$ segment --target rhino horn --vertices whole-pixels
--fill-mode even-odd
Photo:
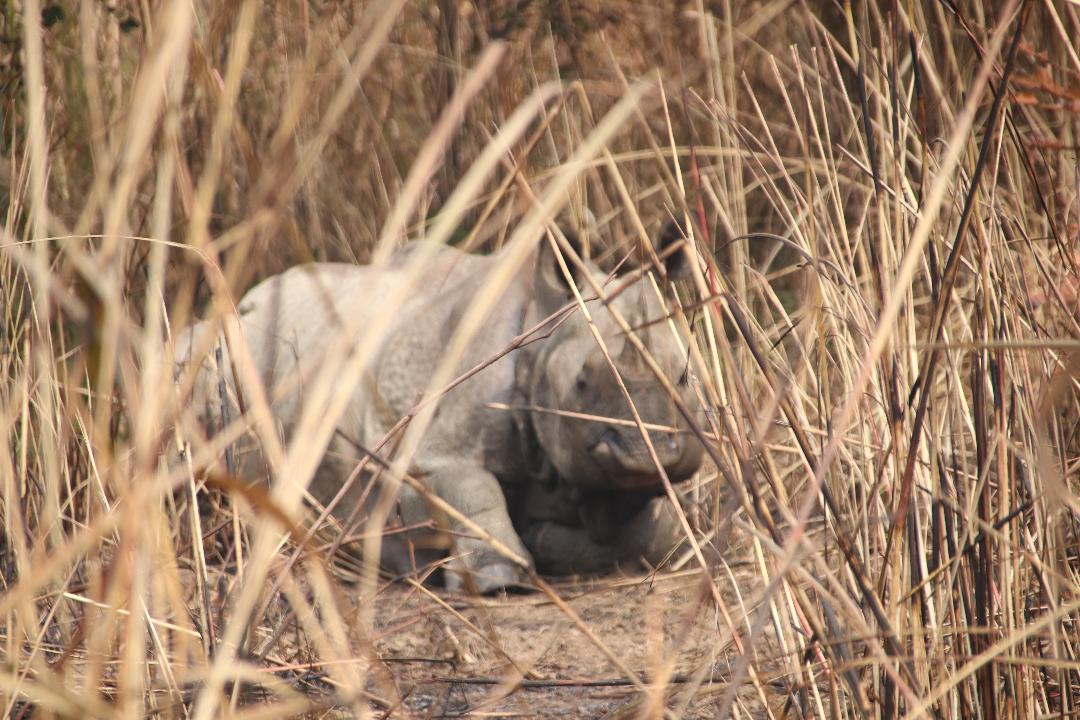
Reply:
[[[620,475],[623,482],[633,484],[636,478],[655,478],[656,466],[651,455],[647,452],[641,439],[630,433],[624,433],[611,428],[602,435],[600,440],[591,450],[594,459],[614,475]],[[701,448],[693,438],[677,433],[649,430],[649,438],[660,464],[674,483],[692,475],[700,464]]]

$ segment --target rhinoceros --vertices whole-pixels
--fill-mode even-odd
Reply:
[[[547,573],[596,572],[619,562],[660,561],[683,537],[676,515],[663,491],[660,475],[610,366],[580,312],[549,244],[542,241],[534,263],[511,283],[458,363],[461,372],[490,363],[446,394],[418,446],[409,469],[433,492],[509,549]],[[342,314],[361,312],[351,325],[362,328],[380,313],[393,312],[392,322],[352,396],[308,489],[323,504],[335,497],[360,460],[420,400],[467,306],[501,255],[471,255],[449,246],[436,250],[402,305],[383,307],[402,275],[415,243],[399,250],[381,270],[339,262],[300,265],[260,282],[243,297],[229,321],[242,331],[266,388],[290,382],[271,407],[287,438],[299,417],[305,379],[344,326]],[[593,320],[648,432],[659,461],[672,483],[687,479],[700,467],[703,449],[675,405],[603,304],[581,283]],[[682,397],[685,407],[694,407],[685,338],[677,338],[649,274],[638,274],[609,302],[635,331]],[[218,347],[198,360],[191,401],[210,430],[232,412],[222,405],[237,389],[221,332],[221,322],[203,321],[178,336],[176,355],[180,364],[191,362],[193,348]],[[450,520],[453,554],[443,573],[446,587],[487,593],[523,583],[522,570],[480,537]],[[381,562],[389,572],[404,574],[447,554],[416,529],[385,536]],[[396,505],[397,518],[406,529],[432,525],[433,509],[418,492],[403,486]],[[354,485],[334,509],[337,517],[346,518],[374,496],[362,481]],[[664,260],[670,276],[686,265],[681,249]],[[543,331],[508,353],[512,341],[534,326]],[[588,261],[584,266],[600,286],[609,278]],[[682,239],[669,223],[660,244]]]

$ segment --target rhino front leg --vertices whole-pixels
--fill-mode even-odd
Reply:
[[[510,550],[531,563],[532,558],[512,524],[502,489],[496,477],[481,467],[473,465],[450,465],[428,470],[425,480],[432,491]],[[487,594],[509,587],[524,585],[526,580],[522,569],[465,526],[451,519],[447,523],[454,536],[454,553],[457,557],[449,563],[445,573],[445,584],[448,590],[459,591],[467,587],[465,578],[470,575],[476,592]]]
[[[530,524],[524,534],[526,543],[532,552],[538,569],[545,574],[556,575],[567,575],[575,573],[597,573],[610,568],[622,559],[620,548],[614,544],[602,544],[595,541],[588,530],[583,527],[572,527],[552,521],[538,521]]]
[[[664,561],[676,547],[680,549],[686,545],[686,539],[677,514],[670,501],[665,495],[652,499],[620,529],[616,542],[620,556],[625,559],[643,559],[654,568]]]
[[[530,523],[523,535],[539,569],[543,572],[555,575],[578,573],[592,574],[606,570],[618,563],[636,563],[644,559],[653,568],[665,560],[672,550],[685,544],[685,539],[676,513],[667,497],[657,497],[648,501],[643,508],[629,518],[615,532],[611,542],[604,542],[592,528],[568,526],[554,521],[541,521]]]

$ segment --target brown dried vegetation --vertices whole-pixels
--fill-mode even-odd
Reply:
[[[0,10],[0,493],[0,699],[6,717],[106,717],[559,715],[601,717],[1080,717],[1080,453],[1078,300],[1080,5],[1068,0],[860,2],[399,1],[14,0]],[[272,490],[249,489],[224,473],[223,445],[186,432],[169,355],[170,328],[225,311],[255,279],[311,258],[365,261],[412,236],[490,249],[523,222],[536,231],[567,202],[571,218],[594,211],[593,254],[616,262],[670,211],[693,219],[701,273],[678,291],[699,340],[695,365],[708,415],[712,463],[680,496],[704,554],[677,558],[656,574],[546,584],[534,595],[475,601],[353,567],[354,585],[330,574],[325,529],[308,542],[299,486],[320,450],[301,436],[282,448]],[[544,92],[547,98],[485,173],[466,177],[521,106]],[[232,432],[259,432],[241,417]]]

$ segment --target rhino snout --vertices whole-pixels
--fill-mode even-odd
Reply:
[[[623,432],[614,427],[608,427],[589,452],[615,486],[634,486],[659,485],[659,474],[654,461],[636,428],[626,428]],[[693,474],[700,465],[702,450],[696,439],[680,433],[650,431],[649,436],[661,466],[672,481],[682,480]]]

